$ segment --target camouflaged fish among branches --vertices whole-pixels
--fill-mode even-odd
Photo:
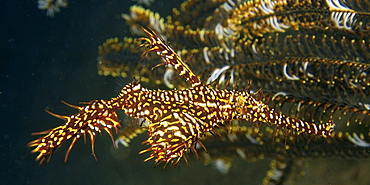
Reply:
[[[95,100],[83,107],[69,105],[79,110],[77,114],[69,116],[62,116],[50,113],[55,116],[65,120],[64,125],[37,134],[47,134],[42,137],[29,143],[29,147],[36,147],[32,152],[39,152],[37,159],[41,163],[48,157],[66,140],[73,139],[67,152],[65,160],[67,160],[69,154],[76,141],[83,135],[88,135],[91,140],[92,153],[94,154],[94,142],[96,134],[104,130],[112,137],[112,130],[120,127],[116,111],[123,110],[128,116],[139,119],[143,119],[149,122],[148,129],[149,138],[145,141],[150,147],[139,153],[151,152],[147,160],[154,159],[157,164],[163,162],[177,164],[188,150],[196,151],[195,146],[206,133],[212,131],[216,126],[227,124],[234,120],[243,120],[268,123],[300,133],[307,133],[317,136],[330,137],[336,125],[330,121],[318,125],[293,118],[278,113],[246,91],[226,90],[215,89],[208,85],[204,85],[188,66],[160,36],[151,29],[141,28],[148,34],[148,38],[139,38],[144,42],[138,46],[148,48],[144,55],[145,56],[150,52],[154,52],[162,58],[164,62],[153,68],[163,65],[172,65],[178,72],[182,76],[191,83],[192,87],[184,90],[149,90],[141,86],[139,82],[135,81],[125,86],[117,97],[110,100]]]
[[[175,91],[153,91],[143,88],[137,81],[126,87],[126,91],[134,92],[140,95],[136,90],[151,94],[152,97],[170,97],[181,92],[194,96],[192,90],[203,86],[201,97],[209,97],[203,92],[245,92],[246,86],[249,86],[247,94],[278,114],[306,121],[305,127],[311,123],[318,125],[332,125],[331,120],[336,123],[335,130],[328,138],[311,136],[304,134],[297,135],[303,129],[283,126],[294,130],[286,131],[265,125],[256,131],[244,126],[237,130],[230,127],[226,120],[217,120],[224,115],[211,114],[206,120],[207,124],[197,116],[181,107],[179,112],[162,114],[166,108],[173,108],[174,104],[164,102],[172,99],[164,98],[162,103],[151,101],[127,109],[123,106],[116,106],[121,103],[120,96],[109,101],[101,100],[92,102],[84,107],[72,106],[78,109],[80,113],[70,116],[53,115],[66,120],[67,124],[38,134],[47,134],[43,137],[32,142],[29,146],[36,147],[32,152],[39,152],[37,159],[41,163],[46,159],[66,140],[71,139],[72,143],[67,151],[66,160],[76,140],[87,133],[94,142],[96,133],[105,130],[112,136],[112,129],[117,129],[119,124],[114,110],[121,109],[143,123],[141,127],[131,128],[125,127],[115,142],[127,145],[138,134],[149,130],[148,149],[142,152],[151,152],[149,159],[153,159],[157,162],[175,163],[186,157],[185,153],[192,150],[206,163],[222,163],[220,171],[226,172],[232,158],[239,157],[252,161],[263,156],[273,158],[270,169],[266,174],[263,184],[282,184],[287,175],[295,171],[295,167],[300,159],[311,158],[328,158],[332,157],[358,159],[369,157],[370,137],[369,59],[369,15],[370,5],[369,1],[351,0],[306,0],[302,1],[284,0],[245,1],[231,0],[188,0],[172,10],[172,15],[161,15],[146,8],[136,5],[131,7],[129,14],[121,14],[134,35],[147,36],[140,26],[150,26],[153,30],[151,39],[162,38],[161,42],[172,49],[164,53],[161,47],[153,49],[151,44],[147,49],[155,52],[146,52],[146,58],[141,58],[145,48],[136,49],[142,42],[136,38],[110,39],[99,48],[98,67],[99,74],[126,77],[135,77],[148,87],[152,84],[157,84],[152,88],[164,87],[180,89]],[[161,121],[154,123],[149,120],[145,110],[137,111],[139,107],[144,105],[163,112],[160,116],[169,115]],[[166,67],[151,68],[162,60],[166,61]],[[176,126],[181,124],[194,130],[177,129]],[[182,78],[177,78],[176,70],[192,83],[187,82]],[[230,133],[224,130],[214,129],[220,126],[234,131]],[[221,137],[208,136],[210,132],[219,133]],[[176,67],[176,61],[182,61],[187,64]],[[204,109],[199,103],[194,110]],[[245,114],[246,110],[238,109],[238,113]],[[155,111],[151,119],[158,119]],[[189,142],[180,144],[181,138]],[[244,98],[237,106],[243,106]],[[131,98],[130,103],[139,103]],[[218,147],[221,142],[226,147]],[[154,39],[147,42],[156,43]],[[257,96],[252,93],[259,92]]]
[[[139,35],[144,34],[139,27],[143,25],[149,25],[166,40],[171,41],[171,46],[183,59],[190,59],[186,62],[196,75],[202,79],[207,79],[207,83],[213,82],[224,88],[228,84],[234,84],[239,91],[249,84],[251,90],[255,92],[262,88],[262,93],[272,97],[269,105],[287,115],[312,122],[319,123],[325,123],[332,118],[337,124],[336,131],[341,132],[345,140],[352,141],[355,145],[363,147],[370,147],[370,131],[369,126],[370,106],[369,89],[370,83],[369,66],[369,17],[370,3],[366,1],[352,0],[342,1],[338,0],[294,1],[287,0],[243,1],[225,1],[215,0],[211,1],[193,0],[188,0],[173,10],[172,15],[162,15],[140,6],[132,6],[129,13],[121,15],[130,26],[132,33]],[[164,83],[171,88],[175,87],[186,88],[187,84],[177,78],[172,66],[169,66],[161,77],[156,73],[146,73],[151,78]]]

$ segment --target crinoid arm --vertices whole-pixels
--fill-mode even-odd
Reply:
[[[82,135],[84,136],[88,135],[91,141],[92,153],[96,160],[94,149],[94,144],[95,138],[97,133],[101,133],[101,130],[105,130],[111,137],[114,145],[112,133],[112,129],[115,129],[117,133],[120,126],[116,112],[117,108],[112,106],[110,101],[100,100],[94,100],[86,106],[75,106],[68,104],[64,102],[67,106],[78,109],[79,112],[76,114],[68,116],[64,116],[53,113],[46,111],[50,114],[65,121],[65,123],[57,127],[41,132],[33,133],[33,135],[46,135],[39,138],[27,144],[30,147],[35,147],[32,151],[32,153],[39,153],[35,160],[42,164],[46,158],[49,160],[51,156],[56,149],[61,146],[63,142],[71,139],[72,141],[69,147],[65,156],[65,162],[66,162],[71,151],[76,142]]]
[[[130,141],[139,135],[145,132],[147,132],[147,127],[143,127],[141,126],[145,120],[139,120],[140,122],[140,124],[132,124],[122,128],[119,132],[119,136],[118,137],[115,141],[115,144],[118,148],[119,144],[121,144],[126,147],[129,147],[129,143],[132,142]]]
[[[47,10],[47,11],[46,15],[50,17],[54,17],[54,14],[60,12],[60,8],[62,7],[66,8],[68,5],[68,1],[66,0],[38,0],[38,8],[42,10]]]

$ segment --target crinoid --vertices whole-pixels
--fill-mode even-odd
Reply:
[[[307,0],[302,1],[284,0],[244,1],[243,0],[217,1],[187,0],[174,10],[171,16],[164,17],[158,12],[139,6],[132,6],[129,13],[121,15],[130,27],[132,34],[143,35],[140,25],[149,25],[164,38],[171,41],[171,46],[181,57],[190,59],[186,63],[200,78],[218,84],[221,88],[228,82],[239,87],[246,87],[245,81],[249,80],[251,91],[255,92],[262,87],[265,98],[270,97],[269,106],[286,115],[308,121],[322,124],[333,119],[337,125],[335,134],[340,135],[345,142],[349,141],[359,147],[370,148],[370,134],[369,130],[370,112],[369,88],[370,84],[369,45],[369,10],[370,5],[369,1],[349,0],[344,1],[334,0]],[[188,87],[183,81],[173,80],[174,70],[170,65],[162,76],[154,72],[146,74],[156,81],[163,82],[169,87]],[[110,68],[105,68],[107,74],[118,69]]]

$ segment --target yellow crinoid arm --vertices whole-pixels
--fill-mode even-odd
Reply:
[[[140,126],[143,124],[141,123],[139,124],[132,124],[122,128],[119,132],[119,135],[115,141],[116,146],[118,147],[119,144],[121,144],[125,146],[125,147],[129,147],[129,143],[132,142],[130,141],[139,135],[145,132],[147,132],[148,128],[144,126]]]

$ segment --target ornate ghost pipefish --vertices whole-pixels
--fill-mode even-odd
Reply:
[[[149,90],[141,86],[138,81],[134,81],[123,88],[118,96],[109,100],[93,100],[85,106],[75,106],[66,104],[79,110],[78,114],[63,116],[48,112],[56,117],[64,119],[65,123],[55,128],[34,134],[39,135],[46,134],[46,135],[29,143],[28,147],[36,147],[31,151],[34,153],[39,152],[36,160],[42,163],[46,158],[50,158],[55,149],[61,146],[65,140],[73,139],[65,157],[66,162],[70,152],[77,140],[83,135],[88,135],[91,140],[92,152],[95,158],[94,145],[96,134],[104,130],[110,135],[113,141],[112,129],[118,130],[120,126],[116,110],[122,110],[130,117],[146,120],[149,124],[148,129],[149,138],[144,142],[151,146],[139,153],[152,152],[146,160],[154,159],[156,164],[161,162],[177,164],[189,149],[196,152],[195,143],[203,144],[199,141],[206,132],[210,132],[219,125],[229,123],[233,120],[245,120],[253,122],[263,122],[276,125],[282,128],[293,130],[299,133],[306,133],[318,136],[329,137],[333,132],[335,125],[330,119],[327,123],[317,125],[283,115],[278,113],[268,106],[245,91],[213,89],[210,85],[204,85],[201,81],[165,41],[162,37],[149,28],[143,28],[149,37],[139,39],[145,42],[138,47],[148,47],[144,55],[150,52],[154,52],[164,60],[164,64],[171,65],[185,78],[192,84],[191,88],[180,90]]]

